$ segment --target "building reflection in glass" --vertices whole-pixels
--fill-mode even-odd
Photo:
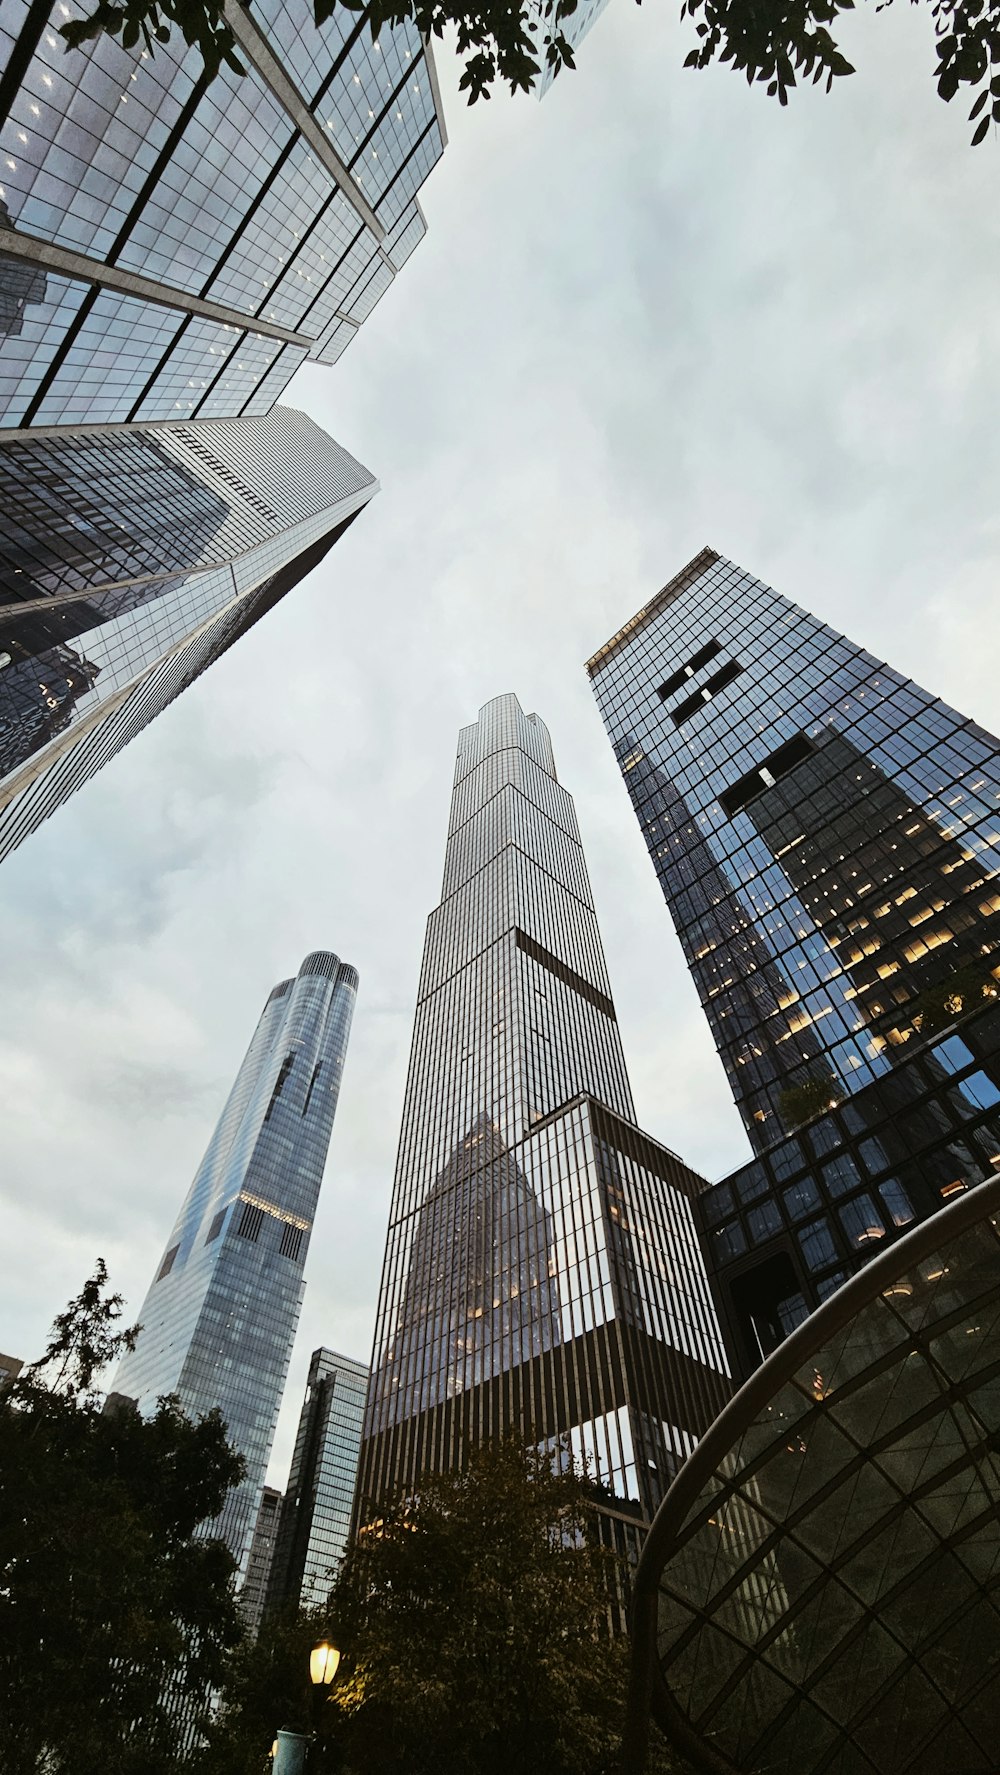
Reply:
[[[638,1130],[572,800],[557,780],[549,735],[540,720],[506,696],[494,699],[460,735],[441,902],[428,923],[389,1230],[359,1478],[359,1527],[376,1517],[380,1501],[417,1483],[422,1472],[460,1467],[470,1445],[513,1431],[586,1462],[615,1544],[636,1533],[727,1390],[726,1370],[694,1227],[693,1198],[704,1185],[679,1159]]]
[[[1000,741],[740,568],[706,548],[587,663],[595,694],[744,1121],[758,1151],[780,1137],[793,1120],[786,1094],[808,1084],[830,1085],[829,1098],[851,1095],[885,1073],[920,1027],[925,993],[972,968],[989,979],[1000,944]],[[751,928],[754,946],[769,960],[757,976],[783,982],[776,1006],[768,989],[751,1005],[743,977]],[[661,804],[662,783],[674,785],[679,803],[665,820]]]

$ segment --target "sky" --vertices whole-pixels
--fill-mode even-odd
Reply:
[[[831,94],[805,88],[784,111],[727,69],[684,71],[690,40],[675,5],[614,0],[544,101],[503,95],[467,109],[447,46],[437,56],[451,142],[421,193],[429,233],[337,367],[304,369],[287,394],[375,472],[383,488],[324,564],[0,868],[2,1145],[0,1350],[35,1357],[54,1316],[102,1255],[134,1318],[270,987],[319,947],[356,964],[362,980],[270,1479],[284,1484],[310,1351],[321,1343],[369,1357],[425,919],[438,900],[457,731],[490,697],[511,689],[550,725],[560,777],[575,799],[641,1124],[711,1179],[742,1161],[749,1151],[583,671],[583,661],[708,543],[996,731],[1000,728],[997,651],[1000,216],[996,205],[997,141],[971,151],[965,109],[935,97],[930,8],[867,9],[842,24],[842,47],[860,70]]]

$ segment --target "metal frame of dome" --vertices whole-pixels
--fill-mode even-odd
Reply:
[[[959,1705],[950,1700],[924,1662],[930,1653],[947,1662],[946,1634],[958,1631],[970,1612],[964,1605],[905,1647],[888,1680],[847,1717],[837,1720],[815,1696],[843,1651],[861,1644],[851,1699],[860,1699],[872,1669],[863,1659],[868,1640],[889,1637],[897,1653],[902,1641],[897,1623],[899,1600],[922,1572],[933,1604],[933,1568],[981,1527],[996,1541],[995,1569],[970,1582],[975,1609],[991,1629],[1000,1628],[1000,1341],[975,1378],[978,1387],[992,1386],[992,1421],[985,1423],[962,1402],[969,1381],[937,1374],[928,1346],[988,1301],[994,1340],[1000,1325],[1000,1186],[1000,1176],[981,1183],[892,1244],[795,1329],[734,1396],[675,1478],[650,1528],[635,1576],[632,1615],[633,1665],[622,1765],[625,1775],[639,1775],[644,1768],[650,1714],[694,1764],[714,1775],[774,1775],[788,1765],[804,1775],[962,1775],[995,1775],[1000,1768],[1000,1707],[989,1759],[962,1719],[992,1684],[1000,1688],[1000,1630],[989,1644],[985,1671]],[[932,1554],[892,1566],[893,1580],[867,1602],[852,1592],[842,1573],[886,1528],[886,1514],[876,1514],[857,1535],[844,1539],[854,1502],[841,1517],[841,1546],[822,1556],[795,1540],[796,1530],[820,1504],[829,1512],[852,1475],[868,1472],[889,1490],[893,1482],[878,1464],[894,1445],[900,1453],[893,1517],[932,1537]],[[931,1480],[919,1485],[901,1480],[907,1440],[924,1425],[955,1422],[956,1406],[982,1429],[981,1441],[942,1472],[969,1479],[968,1501],[977,1482],[992,1504],[947,1534],[918,1513],[933,1495]],[[693,1550],[698,1528],[720,1528],[710,1513],[728,1501],[736,1506],[737,1535],[748,1525],[769,1528],[750,1560],[730,1561],[727,1574],[698,1600],[678,1597],[663,1588],[663,1580],[685,1546]],[[819,1423],[852,1453],[780,1516],[770,1498],[740,1496],[736,1490],[787,1452],[808,1455],[807,1440]],[[957,1243],[974,1244],[977,1228],[985,1234],[990,1279],[986,1294],[971,1294],[945,1312],[940,1289],[926,1297],[943,1308],[908,1322],[900,1302],[907,1284],[934,1286],[948,1270],[919,1276],[920,1266]],[[839,1601],[845,1591],[856,1610],[855,1619],[810,1673],[781,1671],[765,1657],[809,1605],[819,1633],[830,1626],[823,1616],[825,1594]],[[784,1689],[783,1704],[738,1762],[705,1735],[719,1707],[734,1696],[753,1670],[758,1699],[769,1683]],[[833,1412],[917,1353],[924,1363],[878,1389],[878,1407],[884,1412],[897,1385],[904,1394],[919,1372],[934,1377],[938,1391],[879,1435],[880,1422],[855,1424],[851,1443]],[[940,1704],[929,1726],[918,1705],[904,1717],[920,1730],[905,1756],[881,1757],[865,1727],[878,1706],[916,1671],[913,1691]],[[709,1707],[689,1718],[668,1685],[665,1668],[702,1637],[710,1659],[721,1650],[732,1660]],[[733,1605],[725,1629],[710,1620],[715,1608],[737,1598],[742,1574],[756,1577],[757,1603],[768,1559],[772,1623],[754,1638],[733,1631],[734,1614],[753,1615],[754,1598]],[[667,1661],[657,1647],[661,1595],[669,1605],[687,1609],[692,1623],[672,1640]],[[803,1704],[833,1727],[828,1742],[811,1761],[794,1719],[810,1722]],[[845,1360],[867,1324],[877,1333],[869,1361],[838,1376],[827,1358]],[[769,1443],[762,1417],[781,1394],[796,1404],[795,1443],[789,1440],[791,1421],[778,1416]],[[783,1555],[792,1566],[797,1591],[791,1606],[779,1568]],[[803,1637],[793,1630],[784,1649],[802,1654]],[[964,1655],[982,1651],[973,1625]],[[795,1747],[781,1752],[778,1735],[784,1730]],[[894,1344],[883,1339],[895,1320],[899,1332]],[[948,1746],[946,1761],[935,1761],[937,1743]],[[716,1479],[716,1504],[702,1497]],[[759,1428],[759,1437],[751,1455],[747,1435]],[[801,1371],[812,1368],[817,1378],[804,1385]],[[830,1515],[813,1519],[828,1532]],[[697,1648],[688,1667],[697,1670]]]

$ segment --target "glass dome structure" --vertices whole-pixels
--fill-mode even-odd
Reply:
[[[723,1410],[675,1480],[651,1527],[637,1573],[633,1617],[634,1666],[626,1769],[641,1769],[643,1724],[648,1710],[699,1768],[726,1775],[994,1775],[1000,1766],[1000,1177],[980,1185],[888,1249],[797,1328]]]

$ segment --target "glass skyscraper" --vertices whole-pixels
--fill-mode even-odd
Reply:
[[[608,4],[608,0],[578,0],[576,10],[560,23],[559,30],[575,51]],[[541,72],[536,89],[539,99],[543,98],[556,78],[556,72],[542,56]],[[536,0],[531,9],[543,29],[552,27],[555,20],[545,18],[544,0]]]
[[[54,434],[39,442],[26,433],[0,445],[0,481],[6,523],[0,546],[0,858],[10,851],[319,563],[378,488],[370,473],[301,413],[279,407],[262,418]]]
[[[250,1632],[257,1633],[263,1615],[268,1581],[274,1553],[282,1496],[277,1489],[265,1485],[263,1489],[247,1562],[246,1572],[239,1598],[240,1614]]]
[[[424,1471],[457,1469],[468,1446],[513,1430],[588,1460],[607,1517],[618,1517],[624,1535],[647,1518],[677,1466],[728,1394],[727,1371],[696,1238],[693,1201],[704,1184],[676,1156],[638,1130],[572,800],[557,779],[549,735],[542,721],[507,694],[489,703],[460,735],[440,904],[428,922],[379,1308],[358,1486],[358,1522],[369,1521],[383,1499],[412,1487]]]
[[[321,1607],[326,1601],[349,1541],[369,1370],[366,1364],[321,1347],[312,1355],[288,1482],[281,1508],[267,1591],[267,1609]]]
[[[587,663],[601,712],[741,1114],[757,1150],[777,1140],[809,1112],[858,1092],[893,1069],[917,1037],[928,996],[955,978],[989,978],[1000,962],[1000,741],[799,606],[706,548]]]
[[[308,955],[296,977],[273,988],[226,1104],[176,1222],[138,1318],[142,1329],[134,1352],[123,1358],[112,1388],[150,1412],[161,1395],[175,1394],[190,1417],[220,1408],[230,1437],[247,1462],[246,1478],[230,1494],[218,1519],[203,1529],[226,1540],[244,1576],[304,1289],[303,1270],[336,1108],[358,982],[357,972],[330,952]]]
[[[206,76],[198,53],[175,35],[152,54],[105,35],[67,52],[58,29],[77,9],[66,0],[5,0],[0,13],[0,497],[7,520],[0,542],[0,855],[28,832],[317,563],[375,488],[373,478],[312,424],[274,404],[301,363],[338,359],[426,231],[416,194],[445,143],[433,64],[410,20],[372,35],[367,14],[340,9],[319,29],[306,0],[262,0],[228,9],[247,73]]]
[[[301,362],[339,358],[426,230],[416,194],[445,142],[434,67],[412,20],[384,27],[374,43],[367,14],[340,7],[318,28],[308,0],[260,0],[226,9],[246,74],[223,68],[212,79],[178,30],[152,53],[103,34],[80,50],[66,51],[58,27],[81,10],[74,0],[3,0],[0,35],[0,425],[32,428],[262,415],[268,412]]]

